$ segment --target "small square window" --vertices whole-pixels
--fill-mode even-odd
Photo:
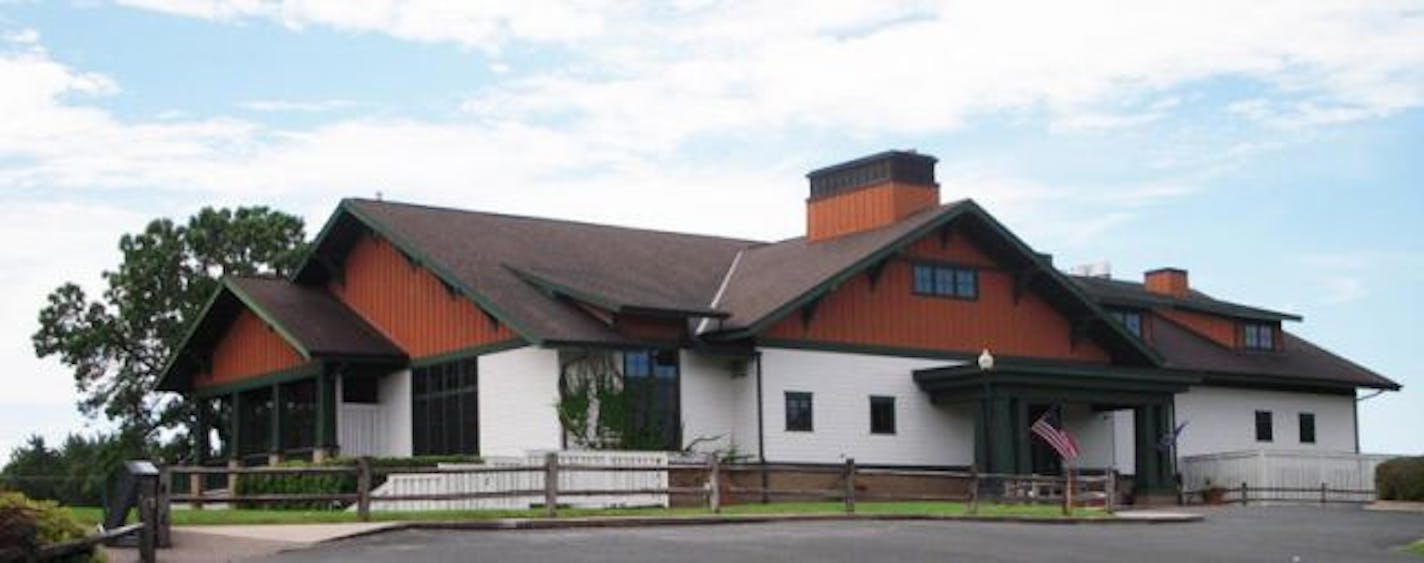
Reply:
[[[972,300],[977,299],[978,289],[977,285],[978,273],[974,268],[932,264],[914,264],[913,269],[913,293],[920,295],[927,295]]]
[[[895,397],[881,396],[870,396],[870,430],[872,434],[896,434]]]
[[[813,415],[812,394],[807,392],[785,392],[785,403],[786,431],[813,432]]]
[[[1274,328],[1272,325],[1259,323],[1247,323],[1243,325],[1243,347],[1247,349],[1264,350],[1274,350]]]
[[[1298,417],[1299,423],[1299,442],[1303,444],[1312,444],[1316,443],[1315,416],[1313,413],[1299,413]]]
[[[1255,420],[1256,440],[1260,442],[1273,442],[1273,423],[1271,411],[1255,411]]]

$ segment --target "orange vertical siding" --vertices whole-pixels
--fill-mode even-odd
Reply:
[[[1237,320],[1226,317],[1168,309],[1157,309],[1155,313],[1223,346],[1234,348],[1239,346],[1237,337],[1238,325]]]
[[[331,292],[379,330],[413,358],[438,354],[475,346],[500,342],[516,337],[503,323],[496,325],[469,298],[448,289],[433,273],[408,261],[399,251],[386,241],[367,235],[357,241],[346,257],[344,282],[330,284]]]
[[[212,351],[211,373],[196,375],[193,382],[196,389],[233,382],[296,367],[305,362],[304,358],[288,343],[262,320],[248,310],[243,310],[229,326]]]
[[[838,194],[820,199],[809,201],[807,205],[807,235],[810,240],[819,240],[890,225],[914,212],[938,206],[940,192],[934,187],[891,182],[876,186]]]
[[[822,298],[808,326],[803,323],[801,311],[794,312],[768,329],[766,338],[974,353],[986,348],[999,355],[1106,362],[1110,357],[1099,345],[1083,338],[1073,345],[1069,321],[1057,309],[1035,294],[1027,292],[1015,303],[1012,273],[996,269],[996,263],[962,236],[954,236],[942,247],[938,234],[933,234],[907,248],[906,259],[895,259],[885,265],[873,289],[868,274],[859,274]],[[914,294],[912,290],[912,264],[915,259],[949,262],[979,267],[978,299],[972,301]]]

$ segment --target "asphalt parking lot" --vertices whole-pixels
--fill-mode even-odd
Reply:
[[[513,562],[586,561],[675,561],[680,562],[753,561],[983,561],[992,562],[1045,561],[1148,561],[1154,563],[1185,561],[1333,562],[1338,561],[1424,561],[1398,548],[1424,535],[1424,514],[1368,512],[1356,507],[1283,506],[1203,508],[1207,520],[1198,523],[1147,525],[1041,525],[1006,523],[891,521],[800,522],[640,528],[500,531],[407,530],[359,538],[281,554],[265,560],[277,562],[366,561],[490,561]]]

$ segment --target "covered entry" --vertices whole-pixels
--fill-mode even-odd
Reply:
[[[1060,470],[1054,453],[1032,437],[1029,427],[1039,414],[1055,405],[1084,405],[1097,412],[1131,409],[1133,416],[1132,438],[1135,466],[1134,486],[1139,495],[1173,491],[1174,460],[1169,449],[1160,447],[1162,437],[1173,431],[1173,396],[1200,378],[1169,372],[1092,365],[1018,361],[1001,362],[989,369],[966,365],[914,371],[915,382],[938,404],[968,404],[975,414],[975,464],[980,470],[997,473],[1055,473]]]

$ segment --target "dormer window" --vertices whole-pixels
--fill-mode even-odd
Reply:
[[[1274,350],[1274,328],[1272,325],[1263,323],[1243,323],[1243,347],[1247,349],[1256,350]]]
[[[913,290],[915,294],[972,300],[977,298],[977,270],[970,267],[924,263],[918,263],[913,266]]]
[[[1142,327],[1143,323],[1142,314],[1137,311],[1115,310],[1110,312],[1113,317],[1131,334],[1141,339],[1143,335]]]

